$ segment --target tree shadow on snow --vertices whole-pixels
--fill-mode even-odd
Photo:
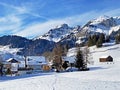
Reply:
[[[99,70],[106,69],[108,68],[99,67],[91,67],[89,68],[90,70],[91,71]]]

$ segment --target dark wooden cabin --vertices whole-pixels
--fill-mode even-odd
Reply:
[[[99,58],[99,61],[102,62],[113,62],[113,58],[110,56],[105,57]]]

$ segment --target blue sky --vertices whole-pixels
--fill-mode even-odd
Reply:
[[[39,35],[41,35],[45,33],[50,29],[53,28],[58,25],[65,23],[69,24],[70,26],[81,25],[81,26],[83,25],[90,20],[98,17],[103,15],[114,16],[120,16],[120,0],[0,0],[0,36],[7,35],[17,35],[29,38],[33,38]]]

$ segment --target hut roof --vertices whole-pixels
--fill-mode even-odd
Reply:
[[[14,63],[21,63],[19,61],[13,58],[11,58],[7,60],[7,62]]]
[[[109,56],[102,56],[99,58],[107,58]]]
[[[47,64],[45,57],[41,56],[27,56],[27,61],[28,59],[27,63],[28,61],[28,65],[40,65]]]
[[[99,58],[107,58],[112,56],[109,55],[107,56],[102,56]]]

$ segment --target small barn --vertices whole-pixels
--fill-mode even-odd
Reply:
[[[100,57],[99,60],[101,62],[113,62],[113,58],[110,56],[102,56],[104,57]]]

